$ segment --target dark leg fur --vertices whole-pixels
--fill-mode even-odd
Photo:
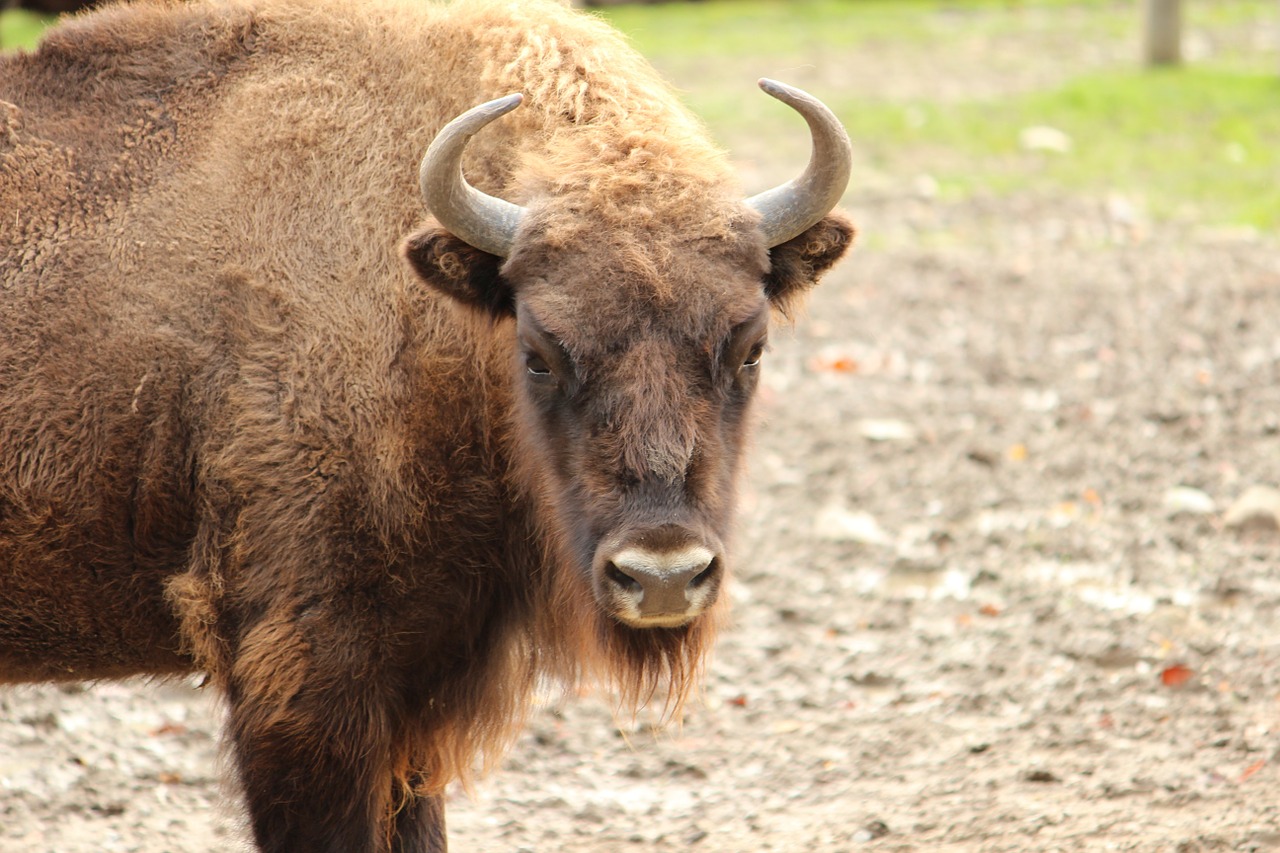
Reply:
[[[416,798],[407,804],[397,813],[395,821],[395,834],[392,846],[393,853],[447,853],[444,801],[440,796]]]
[[[302,773],[278,773],[275,791],[288,790],[307,799],[284,801],[261,789],[247,795],[255,839],[264,853],[315,851],[322,853],[384,853],[390,841],[390,853],[448,853],[443,798],[439,796],[415,797],[396,812],[392,824],[393,834],[388,838],[385,825],[385,801],[372,803],[352,786],[330,785],[322,787]],[[333,779],[332,770],[326,778],[324,767],[314,766],[319,779]]]
[[[261,692],[232,686],[230,693],[230,729],[242,786],[256,842],[263,853],[389,853],[389,820],[392,786],[389,765],[391,734],[379,699],[369,685],[352,676],[336,689],[330,679],[328,690],[311,680],[291,695],[279,691],[279,681],[255,680]]]
[[[342,690],[325,690],[307,685],[294,696],[254,695],[232,688],[230,726],[241,781],[256,842],[263,853],[447,853],[443,798],[412,796],[397,809],[395,804],[405,795],[403,786],[395,782],[389,764],[397,734],[383,712],[387,702],[353,676]]]
[[[238,711],[232,711],[239,771],[255,839],[262,853],[386,853],[385,834],[380,824],[386,816],[385,798],[373,796],[376,775],[367,765],[377,759],[361,758],[352,742],[338,746],[315,729],[298,738],[255,731],[234,720]],[[352,732],[343,732],[344,738],[369,741]]]

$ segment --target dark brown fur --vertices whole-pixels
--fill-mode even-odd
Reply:
[[[846,250],[853,230],[838,216],[767,252],[723,158],[647,66],[602,25],[551,4],[466,4],[454,9],[349,0],[208,3],[110,7],[53,31],[37,53],[0,60],[0,681],[91,679],[206,670],[229,704],[229,738],[258,846],[267,851],[443,851],[442,787],[506,748],[540,676],[606,678],[632,703],[661,691],[678,708],[715,630],[718,607],[676,628],[628,628],[601,603],[599,543],[668,536],[720,544],[727,536],[755,369],[740,368],[772,307],[783,310]],[[414,179],[421,152],[447,119],[507,91],[525,91],[526,105],[475,138],[467,173],[480,188],[530,206],[526,225],[506,262],[470,248],[422,217]],[[530,346],[563,363],[551,384],[527,374]]]

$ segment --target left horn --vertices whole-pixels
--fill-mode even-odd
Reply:
[[[819,221],[837,204],[848,184],[852,161],[852,147],[847,133],[831,110],[820,101],[802,90],[763,77],[759,82],[760,89],[798,111],[809,125],[812,137],[812,152],[808,166],[798,178],[749,198],[746,203],[762,215],[761,227],[767,247],[771,248],[797,236]]]
[[[486,194],[472,187],[462,174],[461,161],[466,145],[480,129],[519,106],[524,96],[517,93],[485,103],[471,109],[449,122],[437,135],[430,145],[420,166],[419,179],[423,200],[430,213],[452,234],[473,247],[500,257],[508,257],[513,246],[517,229],[525,211],[523,207]]]

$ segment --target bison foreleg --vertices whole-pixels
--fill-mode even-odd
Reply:
[[[237,765],[255,841],[263,853],[386,853],[390,848],[389,815],[390,777],[384,757],[388,752],[386,739],[367,718],[358,721],[302,711],[298,698],[283,720],[277,708],[264,707],[253,694],[231,701],[230,724]]]
[[[439,796],[417,796],[395,814],[395,833],[392,848],[393,853],[446,853],[445,815],[443,798]]]
[[[405,800],[404,783],[394,777],[394,757],[403,734],[395,724],[397,703],[373,644],[357,636],[338,637],[318,629],[305,614],[299,619],[265,617],[245,633],[235,652],[231,676],[225,683],[229,707],[229,730],[254,837],[263,853],[381,853],[443,850],[440,805],[431,801]],[[316,620],[325,626],[334,620]]]

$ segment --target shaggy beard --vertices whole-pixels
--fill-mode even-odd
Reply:
[[[674,628],[630,628],[601,609],[587,583],[574,571],[557,571],[549,596],[527,614],[528,621],[513,620],[491,646],[489,656],[474,662],[474,673],[454,684],[437,708],[444,712],[427,723],[398,755],[394,772],[406,795],[440,794],[448,782],[457,779],[468,789],[476,771],[487,773],[506,752],[522,728],[539,681],[558,681],[567,693],[587,685],[605,687],[617,697],[616,711],[634,716],[645,707],[658,708],[662,725],[679,720],[687,700],[701,682],[707,653],[724,617],[723,598],[688,625]]]
[[[706,657],[721,624],[725,610],[722,595],[715,605],[684,626],[668,628],[638,628],[627,626],[604,611],[585,582],[563,581],[554,598],[553,613],[566,618],[554,620],[559,624],[545,626],[551,630],[550,641],[559,650],[551,670],[570,688],[581,685],[598,685],[609,689],[617,698],[618,710],[634,715],[647,706],[660,708],[660,718],[663,723],[678,720],[686,701],[703,680]]]
[[[512,586],[523,591],[510,602],[512,609],[501,622],[484,658],[473,662],[471,674],[452,686],[451,695],[437,707],[448,709],[422,731],[422,736],[399,765],[398,777],[405,778],[410,767],[422,769],[414,793],[438,793],[453,778],[468,786],[477,768],[482,773],[493,767],[518,735],[530,710],[532,695],[541,683],[558,682],[568,694],[585,685],[604,687],[617,697],[616,711],[634,716],[644,707],[658,707],[662,724],[678,720],[686,702],[702,679],[707,654],[727,611],[724,581],[716,603],[687,625],[675,628],[632,628],[612,617],[594,597],[588,571],[580,567],[566,521],[573,517],[562,504],[563,494],[544,473],[550,465],[542,447],[521,445],[519,437],[530,431],[518,431],[510,483],[529,514],[524,520],[534,533],[511,542],[512,563],[530,574],[512,580]]]

